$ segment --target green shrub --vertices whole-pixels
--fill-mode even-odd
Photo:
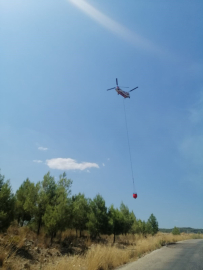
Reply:
[[[180,228],[174,227],[172,231],[172,234],[175,235],[180,235],[180,230],[178,229]]]

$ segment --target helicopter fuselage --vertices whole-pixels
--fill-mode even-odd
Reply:
[[[128,92],[124,91],[123,90],[119,88],[119,87],[118,85],[115,89],[118,94],[119,95],[123,96],[125,98],[130,98],[130,94]]]

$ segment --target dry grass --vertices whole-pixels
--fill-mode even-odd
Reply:
[[[2,250],[4,249],[0,249],[0,267],[3,267],[5,258],[6,258],[6,255],[4,251]]]
[[[175,236],[171,234],[159,233],[155,236],[149,236],[146,238],[142,236],[137,235],[133,236],[134,235],[121,236],[117,237],[118,243],[112,246],[111,244],[101,245],[102,244],[93,245],[84,256],[73,256],[65,257],[61,259],[54,265],[48,265],[43,269],[47,270],[49,269],[56,270],[63,270],[67,269],[72,270],[78,269],[79,270],[106,270],[113,269],[128,262],[137,260],[140,257],[156,249],[160,248],[165,244],[193,238],[193,235],[189,234],[183,234]],[[105,239],[111,240],[112,236],[110,237],[105,237]]]
[[[62,258],[61,260],[56,263],[56,265],[47,265],[44,269],[49,270],[47,269],[60,270],[66,270],[68,265],[68,270],[89,270],[94,269],[103,270],[112,269],[120,265],[128,262],[130,258],[131,254],[131,252],[116,248],[114,245],[114,247],[101,245],[95,245],[88,251],[86,255],[80,256],[71,256]]]
[[[141,235],[122,235],[116,236],[116,243],[113,245],[113,236],[104,235],[95,241],[91,241],[88,233],[84,233],[83,238],[76,237],[76,232],[73,230],[69,230],[57,235],[53,242],[53,246],[50,248],[50,238],[47,238],[42,229],[42,231],[39,236],[28,228],[26,227],[19,228],[15,226],[11,226],[5,235],[0,235],[0,268],[13,270],[24,269],[66,270],[106,270],[113,269],[130,261],[134,261],[148,253],[165,245],[168,243],[195,238],[203,238],[203,235],[189,234],[174,235],[170,233],[158,233],[157,235],[144,237]],[[69,251],[62,256],[62,250],[67,249],[73,251],[73,254],[79,254],[77,255],[70,255]],[[32,255],[32,258],[25,258],[26,253],[28,255]],[[19,250],[24,253],[20,256],[17,254]]]

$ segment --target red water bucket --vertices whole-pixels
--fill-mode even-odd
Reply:
[[[137,197],[137,193],[133,193],[133,198],[136,199]]]

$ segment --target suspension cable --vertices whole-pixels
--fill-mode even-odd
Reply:
[[[129,152],[130,159],[131,169],[133,184],[133,192],[135,193],[134,177],[133,170],[132,161],[131,150],[130,146],[129,135],[127,121],[126,113],[125,104],[125,99],[123,99],[124,112],[125,116],[126,129],[127,133],[128,144]]]

